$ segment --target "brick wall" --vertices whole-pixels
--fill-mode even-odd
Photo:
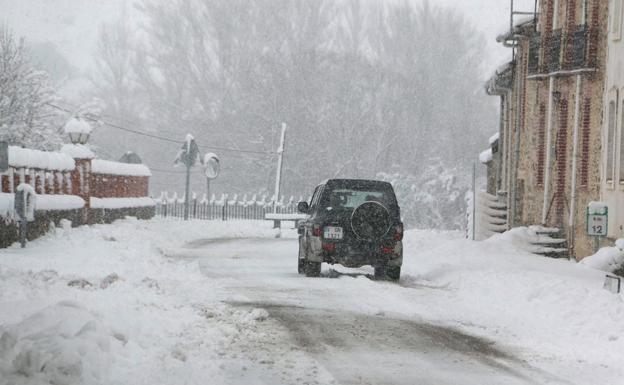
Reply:
[[[139,198],[148,196],[149,169],[141,165],[142,175],[123,175],[97,174],[92,172],[92,159],[76,159],[72,162],[71,157],[66,157],[67,169],[74,168],[70,171],[46,170],[36,168],[18,167],[14,165],[6,172],[0,175],[0,192],[12,194],[20,183],[27,183],[34,187],[36,194],[57,195],[72,195],[79,196],[85,203],[84,209],[66,209],[60,208],[48,211],[35,211],[35,221],[29,225],[28,238],[33,239],[44,234],[49,228],[50,222],[58,224],[62,219],[70,219],[74,225],[93,223],[108,223],[126,216],[135,216],[141,219],[147,219],[153,217],[155,213],[155,206],[148,206],[120,208],[90,208],[91,197],[102,198]],[[0,218],[0,247],[6,247],[18,240],[17,224],[11,215],[7,218]],[[121,170],[133,169],[124,163],[106,162],[112,172],[116,171],[118,165]],[[18,149],[23,152],[30,150]]]
[[[93,191],[92,196],[100,198],[111,197],[141,197],[148,196],[149,177],[145,176],[130,176],[103,174],[99,174],[91,173],[91,183]]]

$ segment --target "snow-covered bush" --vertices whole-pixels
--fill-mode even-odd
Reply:
[[[56,100],[55,91],[50,87],[47,73],[34,70],[28,61],[23,41],[17,41],[7,27],[0,26],[0,140],[7,141],[11,144],[40,149],[49,149],[56,148],[62,141],[62,135],[59,128],[62,120],[58,110],[49,105]]]
[[[406,175],[398,173],[378,173],[377,178],[390,182],[394,187],[401,210],[403,220],[406,226],[412,228],[461,229],[465,226],[465,193],[470,189],[470,180],[469,173],[455,168],[444,167],[441,161],[431,163],[418,175]]]

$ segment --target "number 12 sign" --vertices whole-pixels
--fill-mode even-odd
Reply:
[[[595,207],[599,204],[593,203],[588,207],[587,216],[587,233],[591,236],[606,237],[608,233],[608,209],[606,205],[602,207]]]

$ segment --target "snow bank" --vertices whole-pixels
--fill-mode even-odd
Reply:
[[[131,176],[151,176],[151,173],[148,167],[142,164],[130,164],[104,160],[98,159],[94,159],[92,162],[92,172],[98,174],[116,175]]]
[[[156,202],[152,198],[146,197],[124,198],[102,198],[90,197],[90,203],[92,208],[103,209],[118,209],[122,208],[143,207],[155,206]]]
[[[615,384],[624,375],[621,360],[624,349],[624,322],[624,294],[615,295],[603,289],[604,272],[583,268],[572,260],[541,257],[524,251],[526,240],[536,238],[535,229],[521,228],[478,242],[462,239],[462,232],[448,233],[432,231],[406,231],[404,245],[405,253],[401,281],[401,286],[413,289],[404,295],[398,290],[392,291],[398,304],[381,310],[388,312],[409,308],[409,312],[430,320],[456,326],[464,331],[496,340],[501,345],[527,359],[529,364],[538,366],[574,384]],[[576,367],[563,363],[584,362]]]
[[[62,146],[61,151],[62,153],[66,154],[74,159],[94,159],[95,155],[87,146],[79,144],[66,144]]]
[[[624,239],[618,239],[614,247],[605,247],[600,249],[593,255],[585,258],[579,262],[580,264],[594,269],[612,273],[624,267]]]
[[[500,133],[498,132],[497,132],[489,138],[489,141],[488,141],[490,145],[494,144],[497,140],[499,140]]]
[[[48,234],[30,243],[25,250],[16,246],[0,250],[0,384],[22,385],[31,384],[101,385],[106,384],[198,384],[204,382],[219,384],[230,383],[222,377],[223,355],[235,341],[250,339],[265,332],[262,327],[269,314],[263,309],[230,309],[221,302],[225,297],[220,286],[201,272],[199,262],[192,258],[197,246],[185,242],[200,240],[205,243],[214,238],[251,237],[275,238],[271,222],[247,221],[215,222],[205,221],[155,220],[143,221],[127,219],[108,225],[57,228]]]
[[[75,169],[75,163],[73,158],[66,154],[55,152],[48,152],[22,148],[15,146],[9,146],[9,165],[16,168],[28,168],[55,171],[70,171]]]
[[[12,384],[26,384],[41,383],[62,384],[107,383],[109,370],[113,359],[110,344],[120,344],[123,339],[119,334],[115,335],[109,326],[103,323],[101,317],[75,302],[63,301],[36,312],[20,322],[0,329],[0,374]]]

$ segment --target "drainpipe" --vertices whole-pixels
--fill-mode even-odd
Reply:
[[[519,58],[518,58],[515,66],[515,70],[517,78],[516,93],[516,106],[514,130],[515,132],[514,153],[513,166],[513,173],[511,176],[511,181],[510,216],[509,220],[510,228],[514,226],[516,221],[517,203],[517,184],[519,163],[520,147],[520,126],[522,122],[522,98],[523,94],[522,90],[523,82],[523,78],[519,64]]]
[[[554,102],[553,98],[554,84],[554,76],[549,76],[549,87],[547,127],[546,160],[546,165],[544,184],[544,193],[541,223],[545,226],[548,212],[548,200],[550,193],[551,162],[551,155],[553,120],[553,108]],[[559,0],[554,0],[554,12],[552,26],[553,31],[558,23]]]
[[[568,237],[571,242],[574,238],[573,234],[575,233],[576,216],[577,182],[577,164],[579,140],[579,129],[581,117],[580,111],[582,82],[582,77],[579,73],[576,78],[575,110],[573,141],[573,158],[572,169],[571,192],[571,197],[569,217],[568,226],[572,236]],[[582,24],[586,24],[586,0],[582,4],[583,7],[582,12]]]

